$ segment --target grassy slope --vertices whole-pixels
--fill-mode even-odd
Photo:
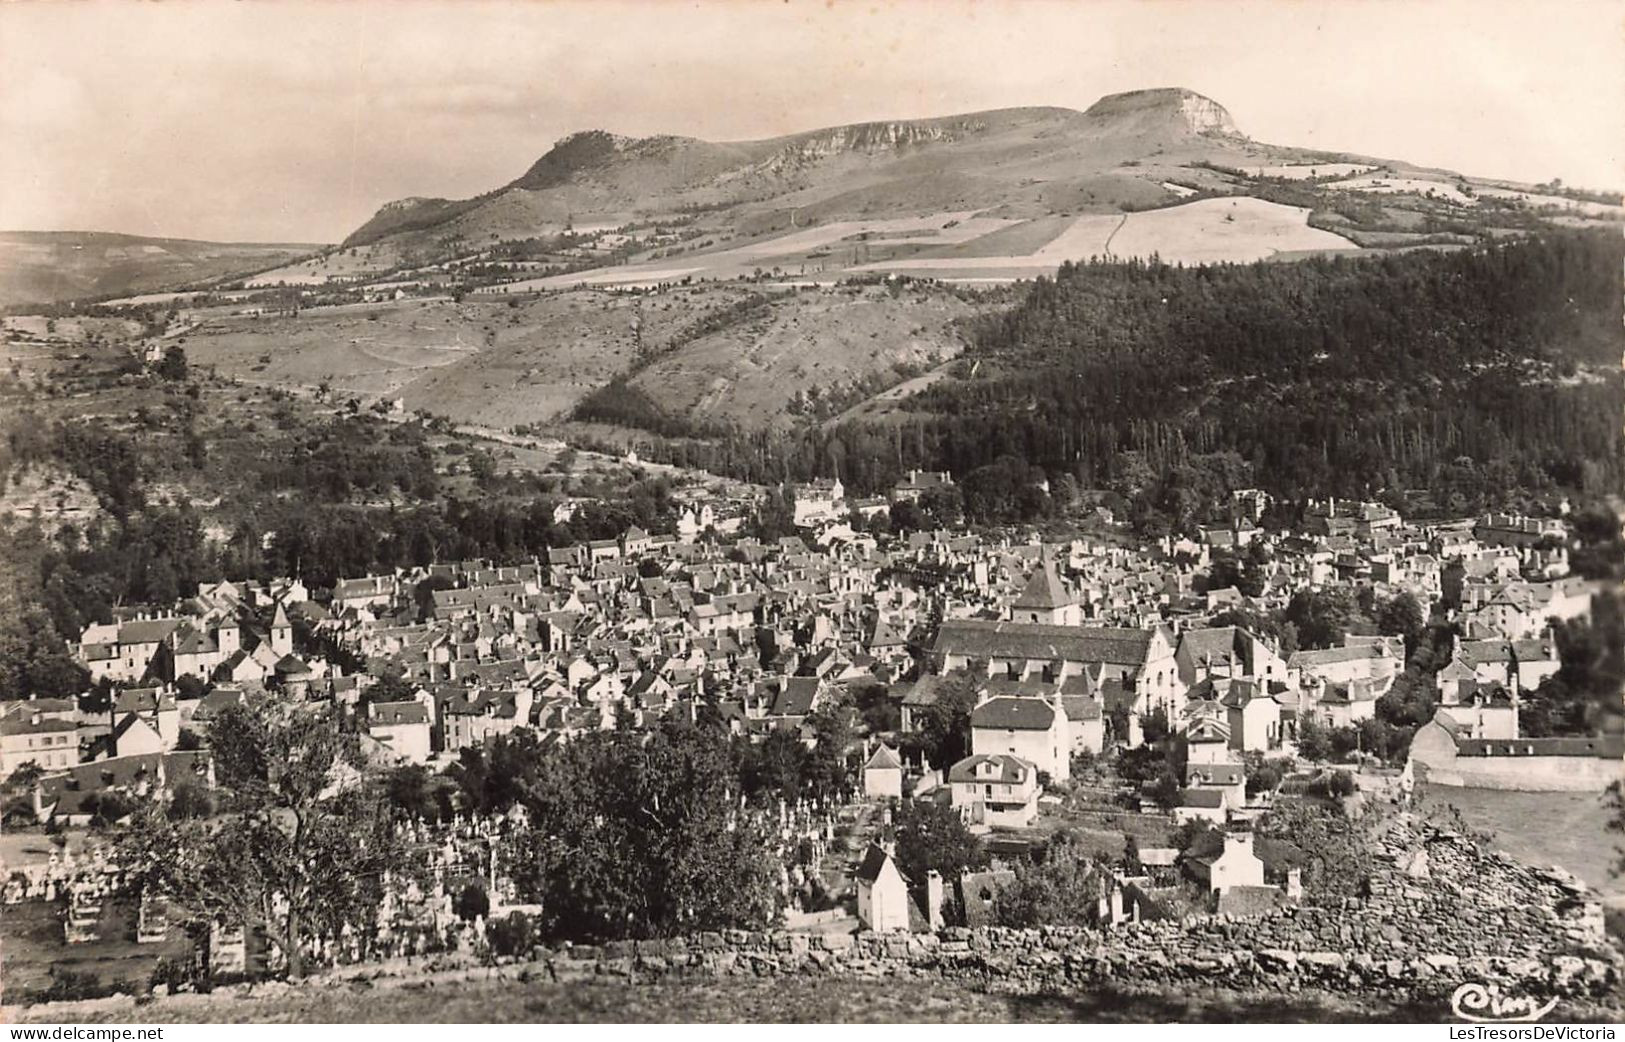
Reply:
[[[295,317],[275,316],[252,318],[215,314],[184,344],[192,362],[250,381],[315,386],[326,380],[336,390],[367,397],[401,398],[409,409],[427,408],[458,421],[498,427],[548,420],[567,412],[578,399],[633,363],[632,321],[636,301],[593,294],[575,294],[508,305],[500,300],[474,300],[458,305],[445,300],[307,310]],[[644,316],[650,338],[685,317],[667,312]]]
[[[892,294],[881,288],[848,291],[802,292],[778,300],[770,310],[742,323],[692,342],[642,370],[633,382],[666,407],[705,420],[724,420],[755,428],[790,422],[784,405],[798,393],[818,389],[839,392],[858,380],[880,375],[893,383],[897,364],[927,365],[956,356],[963,346],[950,324],[972,313],[972,306],[948,294],[922,289]]]
[[[255,383],[313,387],[325,381],[346,394],[401,399],[409,410],[426,409],[459,422],[498,428],[559,420],[585,395],[622,373],[638,372],[635,382],[671,408],[707,420],[762,426],[784,419],[784,406],[797,391],[841,386],[879,374],[891,381],[898,363],[925,364],[955,356],[962,347],[950,324],[970,314],[973,306],[943,291],[911,290],[894,297],[884,289],[803,292],[784,296],[763,314],[693,339],[685,331],[750,294],[750,287],[693,287],[642,298],[585,290],[513,301],[472,296],[459,305],[444,299],[306,310],[295,316],[233,316],[227,308],[201,314],[203,326],[187,335],[184,345],[192,364]]]
[[[1262,993],[1130,993],[1108,990],[1062,995],[1004,995],[967,985],[930,980],[855,980],[801,976],[769,979],[702,979],[633,984],[616,980],[557,983],[515,980],[398,987],[364,984],[305,988],[299,992],[273,988],[266,997],[185,996],[138,1006],[128,999],[20,1010],[18,1021],[234,1023],[434,1023],[662,1022],[875,1023],[1389,1021],[1439,1020],[1448,1015],[1444,1009],[1398,1009],[1367,1001],[1356,1004],[1331,996],[1305,992],[1288,997]]]
[[[259,270],[318,248],[302,244],[246,244],[148,238],[97,233],[0,233],[0,306],[21,303],[39,303],[96,296],[132,294],[180,286],[227,275]]]
[[[1492,844],[1520,860],[1537,865],[1560,865],[1606,895],[1612,904],[1625,903],[1625,878],[1610,873],[1610,862],[1616,858],[1621,837],[1607,831],[1608,809],[1601,794],[1584,792],[1516,792],[1431,786],[1425,792],[1430,805],[1455,807],[1471,827],[1490,833]]]

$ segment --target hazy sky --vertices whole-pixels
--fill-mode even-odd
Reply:
[[[1616,0],[1102,0],[1076,3],[939,0],[851,3],[650,0],[620,3],[529,2],[173,0],[164,1],[0,2],[0,229],[86,229],[213,239],[325,241],[339,240],[386,201],[412,195],[469,196],[514,179],[558,137],[577,129],[686,134],[717,140],[764,137],[838,123],[1036,104],[1085,108],[1103,93],[1154,86],[1187,86],[1226,105],[1243,131],[1261,141],[1362,152],[1491,176],[1625,187],[1625,6]]]

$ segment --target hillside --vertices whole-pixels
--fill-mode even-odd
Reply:
[[[909,468],[951,471],[962,484],[971,516],[985,522],[1029,521],[1050,500],[1015,495],[1033,483],[1028,466],[1080,488],[1110,489],[1132,504],[1131,520],[1146,533],[1160,534],[1202,521],[1234,488],[1258,487],[1287,499],[1329,494],[1382,498],[1424,515],[1460,516],[1519,504],[1559,490],[1601,496],[1621,483],[1622,319],[1618,279],[1625,249],[1616,233],[1551,231],[1478,248],[1198,268],[1098,262],[1064,267],[1056,279],[1039,281],[1008,310],[988,309],[969,327],[967,352],[908,397],[882,396],[834,424],[802,429],[775,446],[724,438],[705,459],[690,444],[673,448],[671,458],[760,477],[791,462],[795,478],[838,472],[858,492],[888,488]]]
[[[695,215],[698,223],[746,235],[887,213],[1003,209],[1007,217],[1034,216],[1067,208],[1108,212],[1120,201],[1143,203],[1175,199],[1158,178],[1195,160],[1239,162],[1283,154],[1243,138],[1221,105],[1186,90],[1165,89],[1112,96],[1081,112],[1059,108],[1008,109],[930,119],[878,122],[825,128],[773,139],[718,144],[674,136],[634,139],[594,130],[563,138],[520,177],[486,195],[467,200],[420,199],[392,202],[344,242],[348,248],[395,237],[475,240],[474,233],[510,238],[539,234],[599,216],[621,221],[631,214]],[[1153,160],[1144,170],[1121,170],[1123,163]]]
[[[181,313],[192,361],[251,382],[336,390],[493,429],[552,427],[552,434],[580,434],[579,420],[624,448],[649,435],[716,442],[734,431],[789,436],[797,431],[979,412],[990,394],[1040,412],[1069,373],[1041,350],[1021,362],[1048,383],[1037,397],[1013,386],[1001,364],[983,365],[969,381],[955,365],[974,322],[1021,298],[1019,285],[1095,259],[1109,282],[1128,264],[1227,265],[1350,257],[1392,260],[1519,240],[1566,226],[1602,228],[1617,238],[1625,215],[1617,196],[1480,179],[1390,160],[1256,143],[1219,102],[1179,87],[1111,94],[1085,109],[1023,108],[829,127],[766,140],[716,143],[674,135],[634,138],[593,130],[567,136],[508,183],[468,200],[408,199],[389,204],[341,245],[267,267]],[[1105,475],[1114,452],[1135,451],[1115,419],[1081,459],[1077,443],[1020,447],[1046,469]],[[1195,392],[1162,409],[1176,382],[1157,376],[1136,408],[1190,432],[1189,414],[1208,407]],[[685,445],[688,461],[764,477],[763,448]],[[991,458],[961,432],[929,452],[913,438],[922,465],[973,469]],[[840,457],[820,446],[785,449],[806,460]],[[1405,357],[1365,361],[1407,371]],[[1199,324],[1186,337],[1194,345],[1211,333]]]
[[[1587,225],[1625,221],[1618,198],[1486,180],[1391,160],[1262,143],[1248,139],[1222,104],[1188,89],[1167,87],[1109,95],[1084,110],[1036,107],[828,127],[772,139],[717,143],[669,134],[635,139],[596,129],[567,135],[514,180],[471,199],[412,198],[387,203],[338,248],[308,264],[262,275],[261,285],[393,280],[426,265],[488,293],[757,277],[830,281],[848,272],[900,274],[966,283],[1008,282],[1054,272],[1063,261],[1100,257],[1204,263],[1279,259],[1420,245],[1459,245],[1548,223]]]
[[[220,243],[190,240],[153,238],[98,232],[0,232],[0,307],[119,296],[179,288],[211,280],[263,270],[321,248],[307,244]]]
[[[977,312],[970,296],[919,285],[897,293],[878,286],[801,289],[695,286],[647,298],[595,290],[501,298],[477,294],[460,302],[407,300],[300,310],[298,314],[267,316],[243,308],[215,307],[187,311],[184,347],[191,362],[257,385],[313,388],[321,385],[371,401],[399,399],[407,410],[423,409],[465,423],[502,429],[563,421],[585,401],[621,377],[660,401],[660,415],[688,424],[776,428],[827,416],[956,356],[964,347],[958,324]],[[609,409],[580,417],[647,427],[651,416]]]

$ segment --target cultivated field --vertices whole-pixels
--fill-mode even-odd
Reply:
[[[1242,168],[1249,176],[1297,180],[1326,177],[1348,177],[1378,169],[1371,165],[1347,163],[1325,163],[1323,164],[1288,164],[1246,167]]]
[[[17,334],[21,337],[66,342],[80,342],[93,337],[111,340],[128,338],[140,332],[140,323],[123,319],[80,316],[51,319],[41,315],[17,315],[0,318],[0,331]],[[1,350],[17,350],[13,346]]]
[[[1308,210],[1246,197],[1203,199],[1176,207],[1132,214],[1110,243],[1110,253],[1117,258],[1146,258],[1156,255],[1166,262],[1187,264],[1255,261],[1286,251],[1354,249],[1354,243],[1330,232],[1307,226]]]
[[[1412,178],[1367,175],[1326,185],[1330,189],[1380,194],[1412,194],[1424,196],[1431,195],[1435,198],[1462,206],[1474,206],[1474,201],[1464,194],[1454,185],[1447,182]]]
[[[1476,185],[1474,191],[1478,196],[1520,201],[1533,208],[1553,207],[1595,217],[1610,219],[1625,219],[1625,207],[1585,200],[1575,200],[1567,197]]]
[[[913,259],[860,266],[859,271],[889,271],[945,278],[978,277],[1029,277],[1056,269],[1064,261],[1103,257],[1122,259],[1158,257],[1170,263],[1248,262],[1290,252],[1358,249],[1355,244],[1333,233],[1307,226],[1308,210],[1242,196],[1200,200],[1166,208],[1119,215],[1086,215],[1072,219],[1065,229],[1029,254],[963,256]]]
[[[513,283],[505,287],[508,292],[593,285],[643,285],[687,279],[731,279],[750,275],[759,270],[778,268],[789,274],[817,273],[827,267],[847,268],[866,251],[904,246],[913,249],[971,241],[1017,222],[1007,219],[975,216],[976,211],[964,210],[893,219],[838,221],[709,252]]]
[[[400,263],[400,251],[392,245],[378,244],[341,249],[324,255],[309,258],[259,274],[245,284],[250,287],[267,287],[280,285],[299,286],[320,285],[330,280],[359,278],[389,270]]]

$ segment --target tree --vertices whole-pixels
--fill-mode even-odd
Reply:
[[[367,687],[364,692],[364,697],[367,704],[409,701],[415,697],[416,687],[401,677],[393,674],[387,674],[376,679],[374,683]]]
[[[1607,788],[1605,797],[1610,812],[1607,821],[1607,830],[1612,833],[1625,834],[1625,785],[1616,780]],[[1625,875],[1625,849],[1616,844],[1613,851],[1614,857],[1610,867],[1610,874],[1615,877]]]
[[[647,735],[622,731],[600,732],[540,751],[521,765],[516,780],[531,825],[508,854],[520,889],[544,903],[542,929],[547,936],[576,940],[662,937],[714,929],[767,926],[778,914],[777,879],[763,817],[741,810],[725,731],[669,721]]]
[[[1171,726],[1166,711],[1159,707],[1141,716],[1142,733],[1144,742],[1149,745],[1160,743],[1171,734]]]
[[[382,898],[382,873],[407,869],[380,794],[352,778],[359,758],[352,736],[341,735],[330,712],[276,704],[257,711],[230,706],[210,724],[209,741],[222,813],[209,820],[183,819],[153,805],[123,838],[123,859],[135,880],[164,894],[179,917],[198,925],[218,920],[260,928],[286,959],[290,977],[304,976],[306,950],[320,936],[335,936],[347,924],[354,928],[371,921]]]
[[[1333,752],[1331,738],[1327,728],[1318,717],[1311,714],[1304,717],[1299,721],[1296,742],[1299,753],[1306,759],[1314,761],[1325,761],[1330,759]]]
[[[70,655],[50,616],[39,607],[28,607],[18,613],[0,612],[0,699],[18,699],[36,695],[43,697],[66,697],[77,693],[89,685],[89,675]]]
[[[425,766],[414,764],[406,764],[390,770],[384,777],[384,791],[390,803],[405,816],[426,821],[437,821],[446,816],[449,810],[446,792],[450,784],[445,778],[431,774]]]
[[[809,755],[797,732],[789,729],[775,729],[760,743],[745,742],[742,747],[742,760],[739,768],[742,785],[746,793],[754,796],[765,795],[791,802],[808,793]]]
[[[1344,898],[1359,896],[1371,871],[1371,854],[1357,823],[1349,821],[1340,811],[1310,803],[1293,803],[1274,806],[1257,829],[1258,835],[1290,844],[1302,852],[1304,897],[1312,904],[1340,903]]]
[[[853,710],[843,702],[819,708],[808,716],[807,721],[813,731],[815,743],[807,762],[808,786],[814,795],[826,799],[843,797],[852,791],[849,751],[857,740],[852,722]]]
[[[428,620],[434,612],[433,594],[438,591],[455,588],[455,583],[448,577],[441,575],[431,575],[418,582],[413,590],[414,601],[419,609],[419,621]]]
[[[1052,836],[1039,855],[1017,864],[1014,882],[999,891],[994,902],[994,917],[1000,926],[1025,928],[1049,925],[1073,925],[1093,923],[1098,917],[1102,884],[1101,869],[1078,838],[1070,832],[1060,832]]]
[[[932,764],[944,770],[969,754],[971,743],[971,714],[976,704],[977,682],[971,672],[944,675],[937,684],[937,700],[917,713],[918,745]]]
[[[958,812],[951,807],[933,802],[916,801],[903,805],[895,820],[895,855],[899,868],[907,879],[915,883],[923,883],[929,871],[935,869],[948,881],[959,878],[964,872],[982,867],[987,863],[988,856],[975,835],[971,833]]]
[[[855,704],[866,730],[872,735],[896,731],[901,727],[900,701],[892,696],[888,688],[881,684],[869,684],[856,691]]]
[[[1326,648],[1340,645],[1359,615],[1352,595],[1346,589],[1327,589],[1323,590],[1300,590],[1291,598],[1285,613],[1285,619],[1295,625],[1300,645],[1305,648]]]
[[[472,921],[477,918],[488,916],[490,912],[490,903],[488,895],[483,883],[475,882],[464,887],[458,894],[453,910],[458,917],[465,921]]]
[[[1403,637],[1408,652],[1416,647],[1426,624],[1426,618],[1418,599],[1408,591],[1403,591],[1382,603],[1377,612],[1376,621],[1380,634]]]
[[[186,380],[188,375],[188,361],[184,349],[179,346],[170,346],[164,353],[156,368],[157,374],[165,380],[173,382],[181,382]]]
[[[1244,788],[1249,796],[1265,792],[1273,792],[1280,784],[1282,777],[1280,771],[1276,767],[1266,764],[1248,772]]]

